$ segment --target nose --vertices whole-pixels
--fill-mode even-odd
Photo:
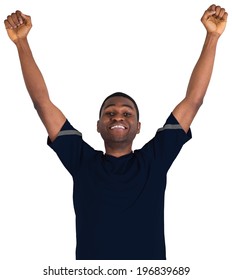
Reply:
[[[116,122],[124,121],[124,116],[121,114],[115,114],[112,118],[113,121],[118,121]]]

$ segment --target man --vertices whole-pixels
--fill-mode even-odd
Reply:
[[[76,259],[166,259],[164,232],[164,196],[166,184],[166,175],[172,163],[185,143],[191,138],[190,126],[203,101],[212,73],[218,39],[226,27],[227,15],[224,8],[212,4],[204,13],[201,20],[206,29],[207,33],[201,54],[193,70],[184,99],[175,107],[162,128],[158,130],[154,138],[144,145],[141,149],[133,151],[132,144],[135,137],[140,131],[139,112],[137,105],[131,97],[123,93],[116,93],[106,98],[101,106],[97,128],[104,141],[105,147],[105,153],[95,150],[82,140],[81,133],[72,126],[60,110],[50,101],[47,88],[42,75],[34,60],[27,38],[29,32],[32,26],[30,16],[25,15],[19,11],[11,14],[5,21],[5,26],[10,38],[16,45],[26,86],[35,107],[48,132],[48,144],[57,154],[64,165],[73,177],[74,185],[74,205],[76,216],[77,246]]]

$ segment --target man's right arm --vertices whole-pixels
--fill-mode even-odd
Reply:
[[[35,108],[37,111],[43,123],[47,130],[50,139],[53,141],[57,136],[66,119],[62,112],[51,102],[49,96],[45,81],[33,57],[27,38],[27,36],[32,26],[30,16],[23,15],[19,10],[7,17],[7,18],[4,22],[9,37],[15,44],[17,48],[25,84]]]

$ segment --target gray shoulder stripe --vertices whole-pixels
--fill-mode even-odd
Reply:
[[[158,129],[157,132],[158,132],[168,129],[182,129],[182,127],[178,124],[167,124],[163,127]]]
[[[64,131],[60,131],[57,137],[61,136],[70,135],[75,135],[82,136],[82,135],[79,131],[75,130],[62,130]]]

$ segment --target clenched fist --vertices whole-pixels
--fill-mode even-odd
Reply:
[[[13,42],[16,43],[19,39],[23,39],[26,38],[32,26],[31,19],[31,17],[23,14],[23,13],[19,11],[15,11],[17,12],[13,13],[7,17],[7,18],[4,22],[8,35]]]
[[[225,10],[225,9],[215,5],[211,5],[205,12],[202,17],[201,20],[206,29],[208,33],[215,33],[219,35],[220,36],[223,32],[225,30],[228,14]]]

